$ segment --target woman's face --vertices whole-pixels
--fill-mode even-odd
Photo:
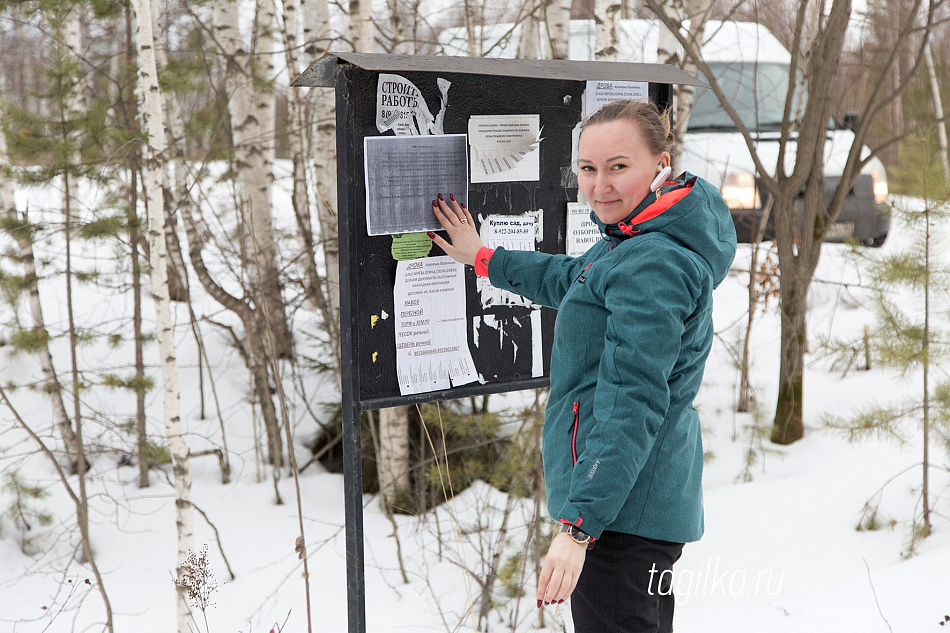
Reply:
[[[597,217],[605,224],[615,224],[625,219],[650,191],[650,185],[661,168],[669,164],[670,157],[667,152],[655,155],[648,150],[637,125],[626,119],[586,126],[579,141],[578,156],[578,186]]]

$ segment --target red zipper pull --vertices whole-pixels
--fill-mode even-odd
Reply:
[[[572,413],[577,414],[579,409],[579,404],[578,402],[574,402],[573,404],[573,408]]]

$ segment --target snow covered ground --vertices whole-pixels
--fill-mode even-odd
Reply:
[[[705,472],[706,536],[686,548],[673,580],[678,599],[676,630],[682,633],[799,633],[892,631],[896,633],[934,632],[950,609],[950,502],[945,494],[937,504],[933,535],[923,541],[916,558],[902,559],[920,488],[920,440],[901,447],[875,440],[853,445],[818,428],[822,413],[846,414],[872,399],[892,400],[919,389],[917,377],[900,378],[882,370],[833,372],[828,361],[809,355],[805,391],[806,438],[752,468],[750,482],[735,483],[743,468],[753,416],[733,412],[738,376],[728,352],[746,308],[745,274],[735,272],[716,293],[717,338],[699,401],[708,449],[715,455]],[[213,457],[193,460],[193,499],[214,525],[235,578],[230,579],[210,526],[196,515],[196,550],[206,543],[218,585],[206,614],[212,633],[306,632],[304,585],[294,545],[298,527],[291,479],[278,483],[286,505],[275,505],[272,481],[257,482],[247,402],[247,378],[241,360],[223,337],[208,329],[207,340],[232,452],[232,482],[223,486]],[[458,563],[476,568],[485,542],[468,530],[480,516],[490,542],[505,495],[478,484],[424,520],[396,517],[408,585],[401,580],[392,523],[381,514],[376,498],[364,498],[367,630],[373,632],[471,631],[474,622],[467,610],[478,592]],[[167,633],[175,623],[173,573],[176,548],[172,489],[166,477],[154,472],[150,489],[136,487],[137,469],[122,465],[118,453],[96,453],[90,478],[92,538],[120,632]],[[76,537],[61,537],[74,509],[50,465],[14,427],[8,410],[0,410],[0,469],[16,469],[51,493],[40,505],[57,519],[34,548],[48,553],[30,557],[21,552],[17,530],[7,521],[0,536],[0,632],[101,631],[103,608],[85,567],[69,562]],[[310,570],[313,631],[342,633],[347,627],[342,477],[310,467],[301,476]],[[859,283],[868,281],[843,245],[826,246],[811,297],[810,334],[853,336],[873,321]],[[763,412],[761,424],[769,425],[778,373],[779,323],[774,304],[755,324],[753,381]],[[196,352],[182,311],[179,364],[183,378],[182,412],[189,426],[192,451],[219,443],[216,419],[198,420]],[[499,608],[490,621],[490,631],[532,631],[571,630],[568,604],[546,608],[542,627],[530,585],[520,605],[496,591]],[[130,301],[124,289],[105,295],[84,286],[79,305],[83,320],[107,323],[130,314]],[[86,414],[116,421],[131,415],[132,397],[99,391]],[[22,415],[38,425],[49,426],[48,408],[42,396],[20,388],[13,398]],[[81,360],[88,368],[128,361],[128,349],[97,344],[81,349]],[[4,358],[3,385],[39,373],[32,358]],[[882,530],[856,531],[866,501],[881,495]],[[523,536],[527,509],[517,505],[509,527],[510,554]],[[933,493],[945,493],[947,455],[936,448]],[[160,436],[160,398],[157,391],[149,396],[152,431]],[[50,321],[64,320],[53,290],[46,293]],[[303,440],[308,432],[298,394],[293,415]],[[882,250],[900,248],[907,242],[897,228]],[[114,438],[87,436],[95,446],[115,445]],[[452,517],[458,517],[465,535],[454,537]],[[742,247],[735,268],[741,271],[749,250]],[[0,494],[0,513],[10,504],[10,495]],[[518,395],[508,395],[496,403],[517,403]],[[298,320],[298,332],[313,327]],[[206,630],[199,613],[195,629]],[[320,386],[310,384],[312,399]]]

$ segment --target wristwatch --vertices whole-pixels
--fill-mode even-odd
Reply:
[[[575,525],[568,523],[563,523],[560,532],[567,532],[573,541],[579,545],[585,546],[587,550],[593,549],[594,543],[594,539],[588,534],[584,532]]]

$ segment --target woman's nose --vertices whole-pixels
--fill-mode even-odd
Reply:
[[[609,180],[606,175],[602,173],[598,173],[595,179],[594,190],[597,192],[601,192],[608,191],[611,187]]]

